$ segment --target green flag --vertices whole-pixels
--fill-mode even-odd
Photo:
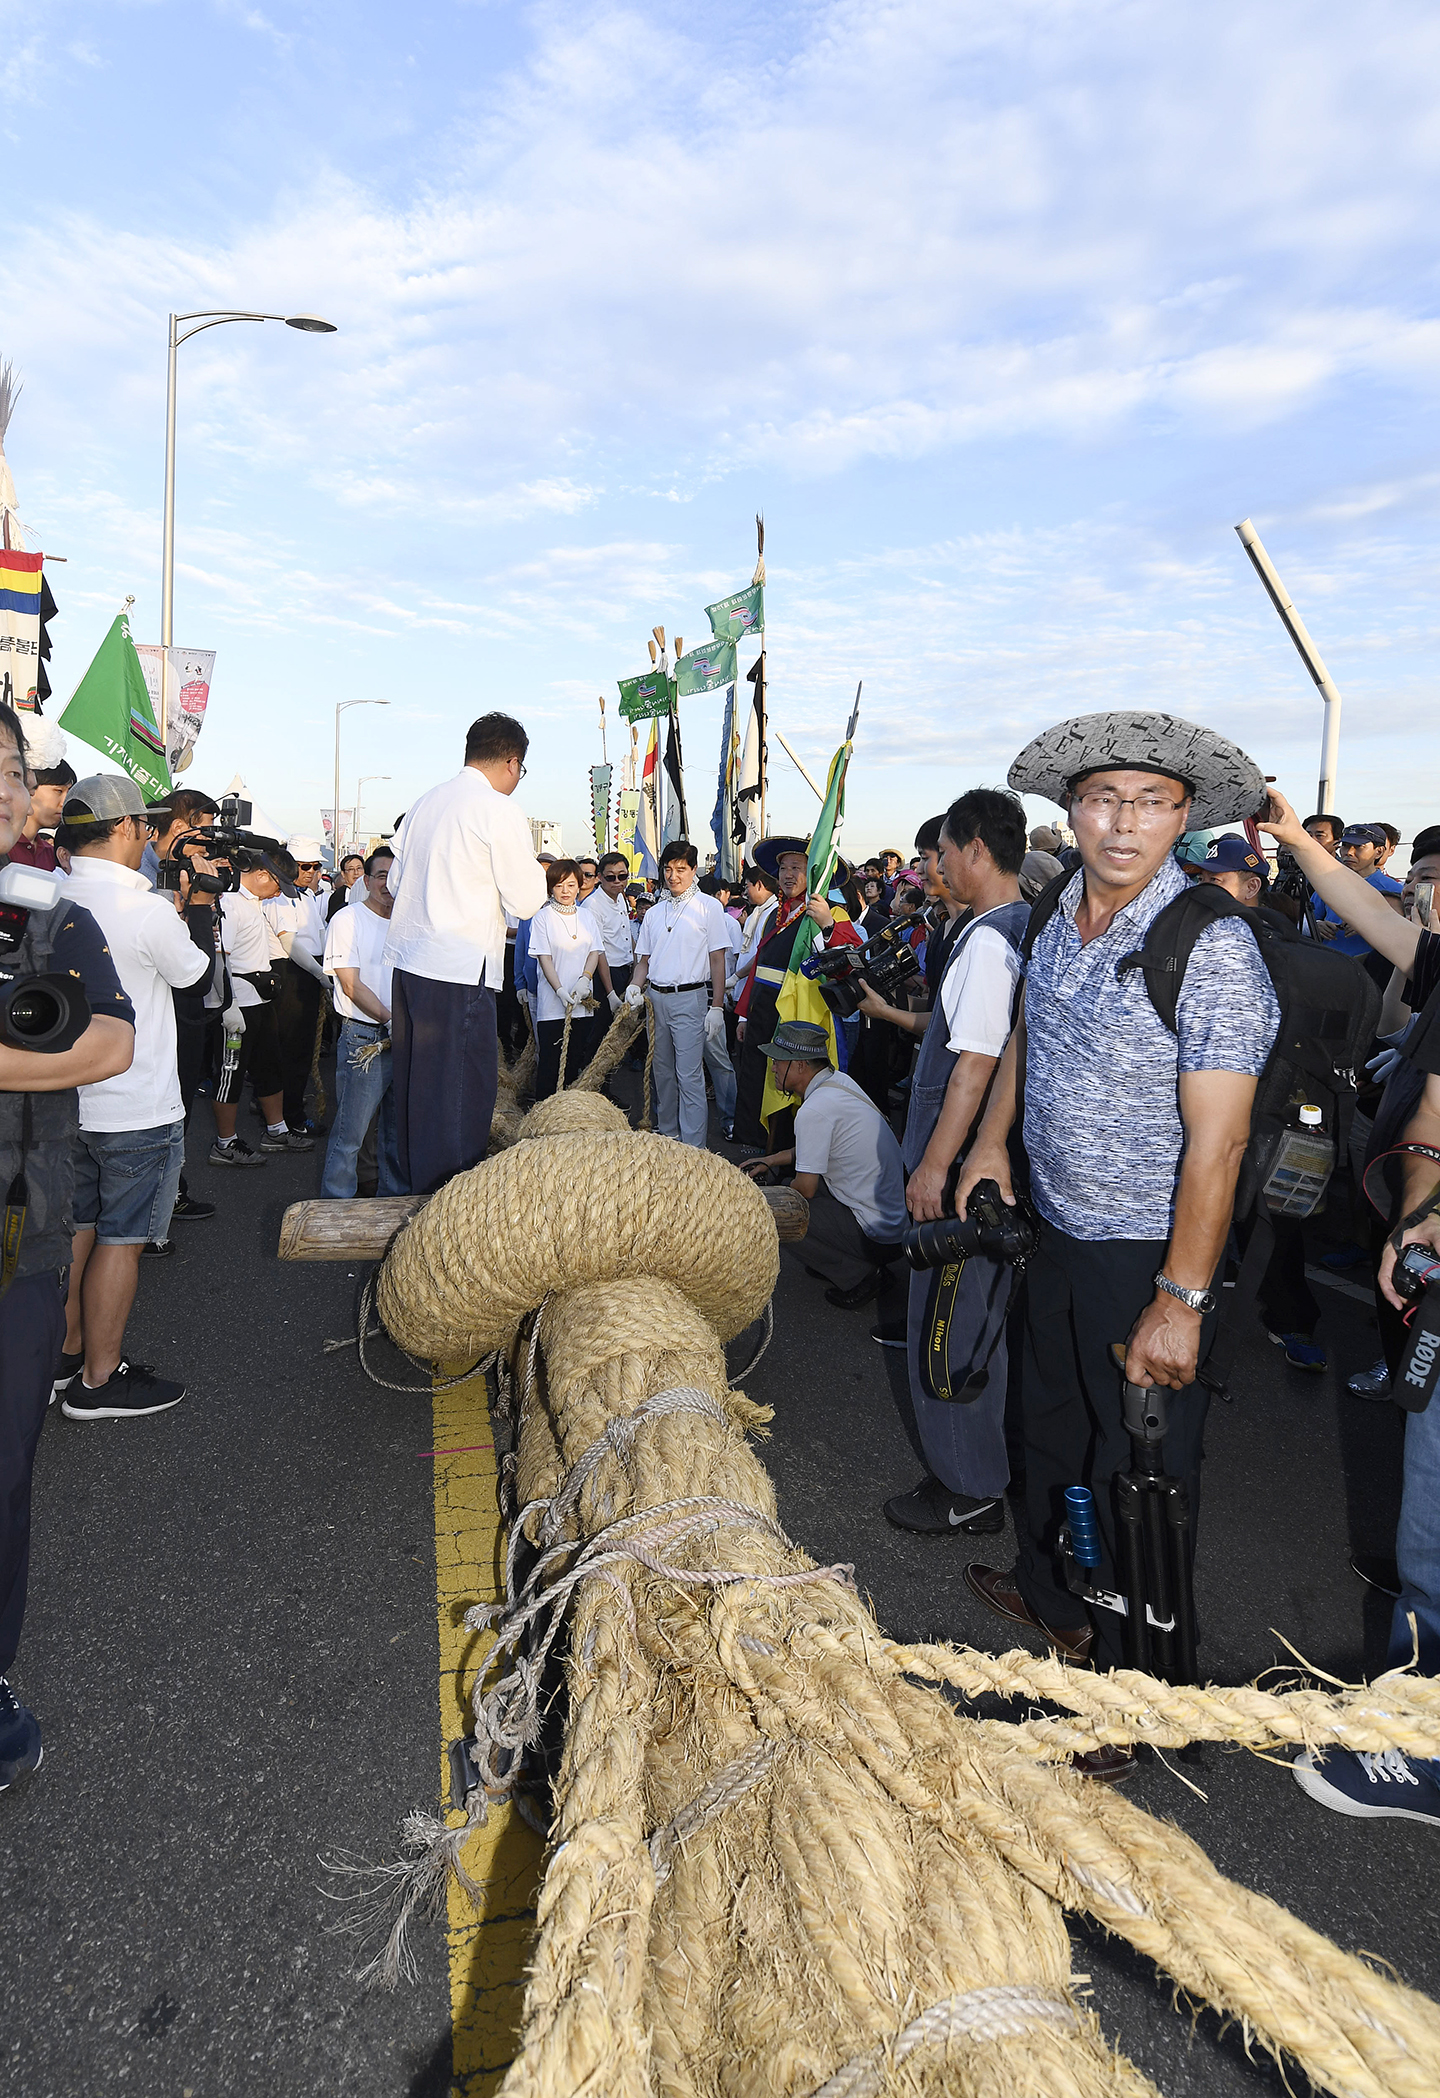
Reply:
[[[755,583],[705,608],[716,640],[738,641],[750,634],[758,634],[764,630],[764,583]]]
[[[674,706],[676,694],[674,681],[653,670],[643,675],[618,682],[621,717],[631,722],[669,714]]]
[[[145,679],[124,613],[116,618],[60,719],[60,726],[112,760],[131,776],[148,804],[171,790],[172,784]]]
[[[732,640],[719,639],[698,646],[678,658],[676,664],[676,687],[679,696],[691,696],[732,684],[736,678],[736,643]]]

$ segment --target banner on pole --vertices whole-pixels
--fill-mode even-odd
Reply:
[[[617,832],[615,849],[624,854],[629,862],[632,876],[639,872],[638,862],[634,847],[636,823],[640,805],[641,795],[639,788],[628,788],[622,790],[618,798]]]
[[[60,719],[61,727],[120,765],[134,780],[148,804],[169,791],[172,783],[146,682],[125,614],[118,614]]]
[[[609,820],[612,767],[607,764],[592,766],[590,774],[594,815],[594,834],[597,853],[602,854],[609,850]]]
[[[644,762],[633,842],[634,870],[638,876],[659,879],[659,854],[662,842],[661,773],[658,719],[652,719],[648,746]]]
[[[166,756],[172,779],[191,765],[193,752],[205,715],[213,677],[215,651],[170,648],[170,705],[166,728]],[[157,722],[161,714],[161,689],[165,651],[162,644],[135,644]]]
[[[735,719],[736,689],[733,683],[726,690],[716,800],[710,826],[717,846],[716,873],[736,884],[742,872],[742,856],[739,847],[746,837],[737,799],[740,775],[741,752]]]
[[[674,681],[660,671],[652,671],[633,678],[618,681],[621,716],[627,720],[638,721],[672,712],[676,696]]]
[[[733,683],[736,676],[736,642],[732,639],[719,639],[699,645],[676,660],[676,696],[698,695]]]
[[[0,550],[0,700],[22,714],[36,712],[40,662],[43,555],[18,552],[8,549]]]
[[[764,583],[756,581],[749,586],[705,608],[716,640],[737,641],[764,630]]]

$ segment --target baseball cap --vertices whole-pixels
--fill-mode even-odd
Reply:
[[[1227,834],[1215,838],[1211,843],[1201,864],[1208,870],[1257,875],[1268,882],[1269,870],[1264,857],[1252,847],[1244,836]]]
[[[68,827],[81,828],[87,825],[106,823],[128,816],[145,817],[147,813],[146,803],[136,783],[127,775],[94,775],[77,781],[68,791],[62,809],[62,823]]]
[[[1347,825],[1342,834],[1342,843],[1357,844],[1368,843],[1382,848],[1389,843],[1388,833],[1377,823],[1357,823]]]
[[[774,1060],[830,1061],[829,1040],[825,1029],[815,1024],[798,1021],[785,1021],[778,1026],[774,1037],[770,1042],[759,1046],[761,1054]]]

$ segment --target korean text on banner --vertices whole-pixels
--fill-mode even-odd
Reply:
[[[605,853],[609,848],[609,821],[612,769],[609,763],[592,767],[590,775],[592,790],[595,844],[597,853]]]
[[[167,761],[172,778],[189,767],[203,722],[213,679],[215,651],[170,648],[170,700],[166,729]],[[161,716],[161,686],[164,651],[161,644],[135,644],[157,722]]]
[[[621,716],[627,720],[638,721],[672,712],[676,696],[674,681],[658,670],[618,682]]]
[[[697,695],[732,684],[736,676],[736,645],[734,640],[719,639],[699,645],[676,660],[676,687],[678,696]]]
[[[750,586],[710,605],[705,608],[716,640],[737,641],[764,630],[764,584],[753,581]]]
[[[131,775],[148,804],[170,790],[172,783],[144,676],[124,613],[116,618],[60,719],[62,728],[113,760]]]
[[[0,699],[20,713],[36,711],[41,636],[42,556],[4,549],[0,554]]]

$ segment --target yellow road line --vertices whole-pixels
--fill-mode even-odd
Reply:
[[[448,1896],[448,1933],[455,2098],[489,2098],[514,2053],[520,2022],[524,1968],[530,1949],[542,1852],[541,1841],[508,1805],[492,1811],[486,1826],[476,1831],[465,1851],[466,1868],[487,1890],[481,1914],[452,1880]],[[451,1785],[447,1746],[472,1730],[470,1698],[475,1672],[493,1637],[464,1629],[463,1612],[473,1603],[498,1599],[503,1590],[503,1529],[496,1505],[497,1469],[483,1375],[432,1396],[441,1744],[440,1798],[449,1800]],[[446,1819],[453,1828],[464,1820],[459,1810],[450,1810]]]

